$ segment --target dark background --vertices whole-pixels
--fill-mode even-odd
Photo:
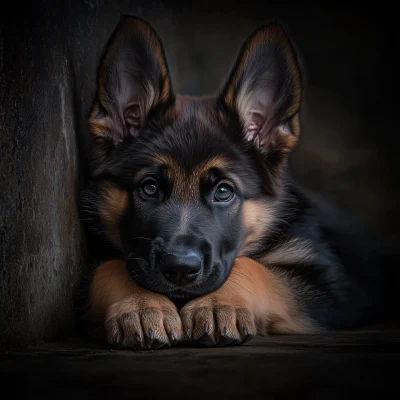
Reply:
[[[104,45],[122,14],[135,14],[149,21],[160,35],[164,43],[176,92],[188,94],[211,94],[217,91],[227,76],[242,41],[257,27],[277,17],[286,25],[300,52],[305,71],[306,87],[303,107],[301,140],[291,159],[291,168],[295,177],[309,188],[317,190],[331,201],[364,218],[369,229],[383,240],[389,251],[398,251],[400,215],[397,211],[399,192],[398,152],[400,141],[398,127],[398,29],[394,8],[384,4],[340,5],[274,4],[267,2],[231,2],[218,0],[192,3],[137,1],[70,1],[7,2],[0,5],[0,330],[0,345],[17,346],[58,338],[75,332],[75,297],[82,274],[89,261],[86,252],[85,234],[80,223],[77,208],[79,193],[86,180],[85,157],[88,140],[86,121],[94,94],[96,69]]]

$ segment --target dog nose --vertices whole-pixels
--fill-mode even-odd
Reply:
[[[195,281],[198,277],[202,268],[202,260],[199,254],[194,251],[188,251],[184,253],[166,253],[162,256],[160,264],[160,270],[168,281],[179,285],[183,285]]]

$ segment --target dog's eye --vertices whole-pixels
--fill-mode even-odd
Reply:
[[[158,195],[158,189],[157,182],[154,180],[147,180],[142,184],[141,189],[143,193],[146,197],[157,197]]]
[[[226,202],[232,199],[232,198],[234,194],[233,190],[231,186],[225,183],[223,183],[218,186],[215,192],[214,197],[215,200],[221,202]]]

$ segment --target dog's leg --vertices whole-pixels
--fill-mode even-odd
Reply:
[[[264,335],[270,333],[314,333],[320,331],[314,322],[303,313],[302,308],[296,301],[294,295],[285,280],[276,273],[248,258],[242,257],[237,259],[229,277],[222,287],[213,293],[197,298],[184,306],[181,311],[184,335],[196,342],[212,346],[244,343],[257,334]]]
[[[172,345],[180,341],[182,334],[181,321],[175,305],[165,296],[148,291],[135,284],[126,269],[124,261],[120,260],[112,260],[101,265],[95,272],[90,289],[90,309],[91,319],[103,325],[106,338],[109,343],[119,348],[143,349],[148,348],[159,348]]]

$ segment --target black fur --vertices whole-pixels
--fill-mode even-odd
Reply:
[[[363,223],[354,217],[341,212],[325,202],[316,199],[313,194],[305,193],[291,181],[286,184],[286,194],[282,198],[282,218],[272,230],[274,234],[264,237],[262,249],[259,253],[248,254],[251,258],[262,259],[265,254],[279,248],[285,243],[294,239],[307,241],[313,247],[312,258],[296,264],[277,263],[266,266],[282,276],[295,294],[299,302],[303,304],[307,314],[322,327],[328,329],[338,329],[353,328],[369,323],[381,321],[389,316],[388,294],[385,279],[387,268],[383,251],[378,242],[367,233]]]

